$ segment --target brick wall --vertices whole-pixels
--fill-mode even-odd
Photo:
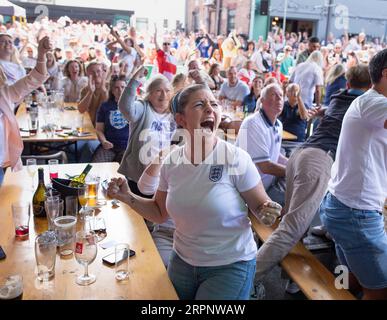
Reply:
[[[219,34],[226,34],[228,30],[227,29],[228,14],[229,10],[235,10],[235,28],[238,33],[242,33],[249,34],[250,22],[251,0],[214,0],[214,5],[210,7],[204,5],[205,0],[186,0],[186,26],[188,31],[196,31],[193,29],[194,25],[193,21],[194,13],[197,14],[198,28],[204,26],[207,30],[209,24],[209,33],[216,33],[216,2],[219,1],[221,2],[219,18],[220,20],[219,25],[220,27]]]

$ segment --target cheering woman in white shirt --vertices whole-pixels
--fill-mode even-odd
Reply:
[[[255,166],[246,152],[216,137],[216,132],[221,119],[221,108],[208,88],[203,85],[194,85],[185,89],[173,99],[173,107],[176,112],[176,123],[183,128],[185,141],[184,145],[175,149],[165,158],[161,170],[159,187],[154,198],[150,200],[141,198],[131,193],[126,181],[120,178],[110,181],[108,193],[112,198],[116,198],[128,204],[143,217],[157,223],[162,223],[171,217],[176,226],[173,248],[168,268],[169,275],[180,299],[220,299],[241,300],[248,299],[254,276],[257,250],[248,216],[248,208],[255,213],[265,213],[279,217],[281,206],[271,201],[266,194]]]

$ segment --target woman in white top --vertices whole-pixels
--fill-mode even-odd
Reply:
[[[54,54],[52,52],[48,52],[46,56],[47,56],[47,70],[50,77],[49,78],[46,82],[45,84],[48,86],[45,86],[51,90],[57,91],[61,88],[62,74],[59,64],[56,62]]]
[[[71,60],[66,63],[64,68],[64,72],[65,78],[63,79],[64,101],[67,102],[79,102],[81,97],[81,93],[84,88],[88,86],[88,78],[83,76],[83,71],[81,63],[77,60]]]
[[[0,187],[2,182],[4,174],[4,170],[9,167],[16,171],[20,170],[22,166],[20,158],[23,150],[23,142],[21,138],[18,123],[14,113],[15,109],[15,103],[19,102],[28,94],[43,84],[48,77],[46,65],[46,53],[53,49],[48,37],[44,37],[39,43],[38,48],[37,64],[33,70],[26,76],[19,80],[15,83],[10,85],[6,84],[6,75],[0,70]]]
[[[131,193],[125,179],[112,179],[109,185],[108,194],[128,204],[142,216],[147,219],[159,223],[165,222],[170,215],[176,226],[173,248],[168,268],[168,273],[180,299],[248,299],[255,272],[255,257],[257,250],[248,216],[248,207],[254,212],[279,216],[281,208],[278,204],[272,202],[266,194],[255,166],[246,152],[216,137],[216,132],[221,120],[221,109],[211,91],[205,85],[194,85],[185,89],[173,99],[173,108],[176,112],[176,123],[183,128],[185,144],[170,153],[166,158],[161,169],[159,186],[154,199],[146,200]]]

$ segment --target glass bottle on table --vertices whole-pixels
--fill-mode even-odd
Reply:
[[[46,195],[47,190],[45,186],[44,179],[44,173],[43,168],[39,168],[38,170],[39,182],[38,186],[33,196],[33,212],[34,216],[39,217],[46,217],[45,205]]]
[[[71,180],[69,186],[74,188],[79,187],[85,184],[86,177],[87,175],[90,171],[92,167],[90,164],[88,164],[80,175],[75,177],[72,179]]]

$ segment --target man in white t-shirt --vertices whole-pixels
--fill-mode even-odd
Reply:
[[[232,102],[233,107],[241,106],[244,99],[250,92],[248,86],[243,82],[238,79],[237,75],[237,71],[235,67],[230,67],[227,72],[227,76],[228,80],[223,83],[221,87],[219,96],[219,100],[227,99]]]
[[[290,81],[299,85],[301,89],[301,96],[303,101],[305,105],[308,109],[312,107],[314,98],[317,106],[321,104],[321,90],[324,85],[324,77],[322,67],[323,63],[323,59],[322,54],[318,51],[314,51],[309,57],[306,62],[299,64],[294,70],[290,77]]]
[[[285,177],[286,164],[288,159],[283,156],[280,152],[282,139],[282,123],[276,118],[281,114],[283,106],[283,92],[280,86],[276,84],[272,84],[262,89],[261,98],[262,107],[260,111],[245,119],[242,124],[237,138],[236,145],[247,151],[255,164],[261,176],[264,187],[270,198],[279,203],[284,205],[284,188],[277,182]]]
[[[332,168],[328,194],[325,198],[320,209],[321,219],[336,243],[336,252],[341,264],[347,266],[350,272],[350,282],[361,288],[363,292],[363,299],[387,299],[387,235],[384,229],[382,209],[387,192],[387,48],[374,56],[369,65],[369,69],[373,87],[366,93],[355,100],[351,105],[344,118],[335,161]]]

